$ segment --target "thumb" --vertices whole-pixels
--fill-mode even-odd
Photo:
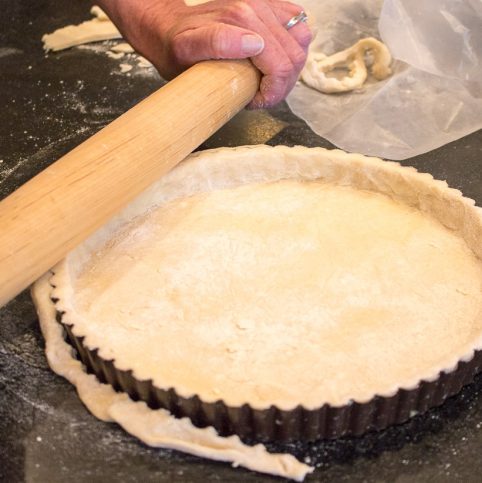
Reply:
[[[185,65],[191,65],[202,60],[215,59],[239,59],[251,57],[260,54],[264,48],[264,41],[262,37],[254,32],[238,27],[226,24],[220,23],[188,30],[174,37],[172,46],[174,54],[178,62]]]

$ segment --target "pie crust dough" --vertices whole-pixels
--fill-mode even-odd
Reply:
[[[337,93],[350,91],[360,88],[365,82],[368,75],[366,54],[370,52],[372,56],[370,70],[375,79],[382,80],[388,77],[391,73],[390,64],[392,59],[388,48],[379,40],[370,37],[360,40],[352,46],[342,51],[329,56],[319,52],[310,51],[304,68],[301,73],[301,78],[307,85],[324,93]],[[333,70],[345,68],[348,72],[342,77],[333,75]]]
[[[300,462],[290,454],[270,454],[263,445],[250,446],[243,444],[237,436],[220,437],[213,428],[200,429],[192,425],[188,418],[177,419],[164,409],[152,410],[143,402],[133,402],[126,393],[115,392],[110,385],[100,383],[95,376],[86,373],[80,361],[75,358],[72,348],[64,339],[63,329],[56,319],[56,309],[50,299],[52,288],[49,282],[52,273],[48,273],[35,283],[32,289],[32,296],[38,311],[41,329],[46,343],[46,353],[49,364],[53,371],[65,378],[75,386],[81,400],[96,418],[109,422],[115,422],[128,432],[150,446],[174,449],[197,456],[219,461],[231,462],[234,467],[242,466],[251,470],[285,477],[300,481],[315,469]]]
[[[74,325],[72,331],[105,360],[115,359],[117,370],[131,370],[138,380],[152,379],[155,385],[166,390],[173,386],[181,397],[199,396],[206,402],[222,400],[229,406],[249,405],[260,410],[273,405],[288,411],[301,404],[308,409],[369,401],[376,395],[390,397],[401,388],[412,389],[422,380],[435,380],[441,371],[451,371],[460,360],[469,360],[482,345],[482,212],[472,201],[427,174],[379,159],[318,148],[250,146],[196,153],[155,184],[56,266],[51,281],[55,288],[48,294],[44,281],[37,284],[36,300],[44,331],[53,332],[53,310],[49,296],[59,299],[57,309],[64,312],[63,322]],[[102,396],[79,388],[78,377],[88,380],[138,413],[168,415],[133,402],[81,372],[71,377],[61,361],[56,360],[57,344],[68,350],[60,335],[46,349],[52,368],[73,382],[89,408]],[[301,479],[309,468],[290,460],[290,471],[269,467],[257,457],[248,457],[251,468]],[[112,416],[112,411],[92,409],[98,417],[114,419],[143,440],[153,441],[142,432],[151,426]],[[273,465],[277,456],[263,454]],[[190,449],[188,441],[181,449]]]

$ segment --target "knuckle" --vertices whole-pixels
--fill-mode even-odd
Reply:
[[[172,54],[176,61],[182,64],[185,63],[187,55],[186,46],[186,42],[178,36],[174,36],[171,41],[171,48]]]
[[[289,0],[284,0],[282,4],[284,8],[289,9],[296,11],[300,11],[303,7],[297,3]]]
[[[283,1],[282,6],[283,10],[288,14],[293,15],[293,16],[298,14],[304,9],[302,6],[292,2],[287,1]]]
[[[310,29],[306,28],[305,28],[297,35],[297,39],[299,44],[304,48],[308,47],[312,41],[313,39],[313,35]]]
[[[230,38],[229,33],[223,26],[218,24],[214,26],[210,29],[210,33],[208,39],[208,47],[210,51],[215,58],[221,57],[226,51],[229,47],[230,43]]]
[[[295,67],[291,61],[287,60],[284,61],[279,63],[276,69],[276,76],[279,78],[286,78],[290,76],[295,69]]]
[[[296,50],[296,51],[293,55],[292,61],[295,67],[299,68],[300,67],[304,66],[304,65],[306,61],[307,55],[304,51],[300,49],[301,50]]]
[[[226,12],[230,20],[237,22],[241,22],[245,21],[250,18],[253,14],[253,9],[247,2],[240,0],[236,0],[226,7]]]

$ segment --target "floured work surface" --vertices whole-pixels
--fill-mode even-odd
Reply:
[[[88,45],[101,41],[117,40],[122,38],[121,34],[103,10],[97,6],[93,6],[90,11],[93,18],[76,25],[68,25],[42,36],[43,45],[46,52],[53,51],[53,52],[60,51],[75,47],[97,50],[95,46]],[[127,73],[133,69],[134,64],[125,62],[129,60],[135,60],[136,66],[142,69],[148,69],[153,66],[148,60],[137,54],[131,45],[124,42],[108,46],[104,49],[100,48],[99,52],[104,52],[110,59],[121,60],[125,61],[118,66],[122,74]]]
[[[207,460],[144,445],[117,426],[96,420],[82,405],[73,386],[49,370],[35,310],[27,292],[0,310],[0,473],[5,481],[47,481],[51,482],[126,481],[136,478],[146,483],[179,481],[202,482],[215,479],[242,483],[262,481],[260,475]],[[78,49],[45,58],[38,41],[44,33],[71,23],[79,23],[86,18],[87,6],[62,0],[39,2],[20,0],[6,4],[0,24],[6,37],[0,56],[2,83],[0,102],[4,108],[4,122],[0,123],[0,196],[5,196],[36,173],[158,87],[158,79],[151,77],[110,75],[112,68],[103,55],[92,55],[89,51]],[[318,469],[306,481],[389,481],[414,478],[421,483],[432,481],[468,481],[481,472],[480,445],[482,430],[482,380],[480,376],[477,382],[439,408],[413,418],[406,424],[359,438],[344,438],[338,441],[271,445],[270,452],[290,452]],[[266,143],[281,144],[329,145],[289,111],[284,103],[269,111],[252,111],[231,121],[229,128],[216,133],[203,147]],[[481,133],[475,133],[441,149],[408,161],[420,171],[429,172],[482,203],[482,180]],[[11,176],[2,176],[20,160],[26,161]],[[80,104],[67,102],[74,96],[79,97]],[[77,79],[83,79],[83,89],[79,92]],[[283,119],[283,130],[275,129]],[[38,150],[48,144],[50,151]]]
[[[400,388],[413,389],[421,379],[432,380],[442,371],[451,371],[460,359],[468,360],[481,343],[482,272],[480,238],[482,223],[479,209],[442,183],[408,169],[361,156],[321,150],[257,147],[200,154],[171,173],[54,269],[52,298],[75,334],[85,338],[83,344],[122,370],[131,370],[139,381],[152,380],[156,388],[173,389],[186,398],[195,395],[210,403],[222,399],[228,406],[275,407],[289,411],[300,404],[311,409],[327,404],[339,407],[352,401],[365,402],[377,395],[390,397]],[[262,465],[251,459],[251,467],[263,471]],[[146,440],[135,427],[129,431]],[[276,473],[293,477],[289,471]]]

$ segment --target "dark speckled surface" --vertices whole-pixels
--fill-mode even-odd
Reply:
[[[272,481],[276,479],[170,451],[148,448],[116,426],[98,421],[84,409],[71,385],[50,371],[46,362],[34,308],[28,294],[23,293],[0,311],[0,480],[7,482],[125,482]],[[76,49],[45,57],[40,42],[41,35],[58,27],[88,18],[88,3],[81,0],[0,0],[0,198],[4,197],[45,167],[158,87],[161,81],[155,74],[132,70],[129,76],[119,74],[119,62],[108,58],[101,52],[102,46],[91,49]],[[407,424],[361,438],[305,445],[289,445],[272,449],[290,451],[302,459],[308,458],[319,467],[307,481],[354,482],[474,482],[482,480],[482,380],[480,376],[475,383],[437,409],[414,418]],[[243,112],[206,142],[201,148],[258,143],[317,146],[330,146],[327,142],[315,135],[283,105],[269,112]],[[480,131],[431,153],[403,162],[446,180],[482,205],[482,135]]]

